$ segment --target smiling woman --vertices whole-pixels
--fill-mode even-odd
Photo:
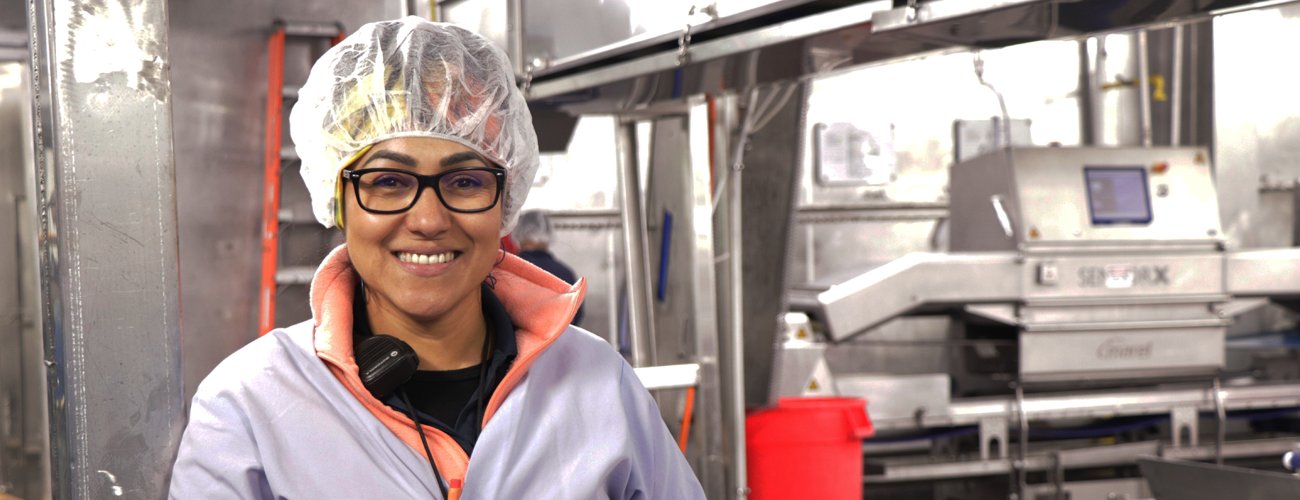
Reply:
[[[536,141],[526,104],[515,86],[504,54],[482,38],[461,28],[409,18],[366,25],[328,52],[315,64],[289,121],[318,221],[343,228],[347,243],[332,252],[318,270],[310,288],[313,320],[270,332],[226,359],[199,387],[172,476],[171,498],[610,498],[703,499],[703,491],[665,427],[654,402],[625,361],[600,338],[569,324],[585,295],[585,280],[571,285],[500,249],[500,239],[513,228],[539,162]]]
[[[343,175],[354,187],[351,197],[343,197],[343,225],[353,266],[365,283],[371,328],[407,341],[420,355],[420,369],[447,370],[477,365],[478,347],[486,329],[481,308],[480,286],[498,259],[500,230],[502,223],[497,179],[506,175],[463,145],[448,140],[419,137],[405,137],[380,142],[358,160],[359,170],[345,170]],[[421,196],[429,186],[438,196]]]

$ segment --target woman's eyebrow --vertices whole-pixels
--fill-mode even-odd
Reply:
[[[411,168],[415,168],[418,163],[414,157],[398,152],[387,150],[381,150],[376,152],[367,160],[363,166],[367,165],[372,162],[379,159],[387,159],[402,164]]]
[[[471,151],[462,151],[464,152],[455,153],[445,157],[440,162],[440,166],[445,167],[468,161],[476,160],[487,163],[478,153]]]

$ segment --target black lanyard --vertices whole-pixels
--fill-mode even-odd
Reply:
[[[485,318],[487,325],[483,346],[479,374],[478,395],[475,418],[476,429],[475,438],[476,443],[482,431],[484,412],[484,402],[487,396],[485,382],[492,335],[493,327],[489,318]],[[406,393],[403,386],[399,391],[404,403],[407,407],[410,417],[414,423],[421,438],[421,441],[432,469],[435,475],[435,480],[444,500],[448,499],[448,492],[427,443],[427,439],[415,409]]]

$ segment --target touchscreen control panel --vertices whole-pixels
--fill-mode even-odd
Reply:
[[[1142,167],[1105,167],[1089,166],[1084,168],[1084,173],[1091,220],[1093,225],[1116,224],[1149,224],[1152,219],[1151,203],[1146,170]]]

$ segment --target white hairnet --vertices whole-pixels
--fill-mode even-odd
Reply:
[[[529,210],[520,214],[517,225],[512,236],[516,242],[522,245],[531,243],[549,245],[553,229],[551,222],[545,212],[538,210]]]
[[[527,104],[515,86],[507,56],[484,37],[454,25],[431,22],[412,16],[403,19],[366,24],[325,53],[313,66],[289,118],[290,132],[302,161],[301,174],[311,194],[314,216],[326,227],[334,226],[335,191],[342,169],[369,145],[400,137],[427,137],[451,140],[467,146],[508,171],[502,198],[502,236],[511,232],[539,165],[537,142]]]

